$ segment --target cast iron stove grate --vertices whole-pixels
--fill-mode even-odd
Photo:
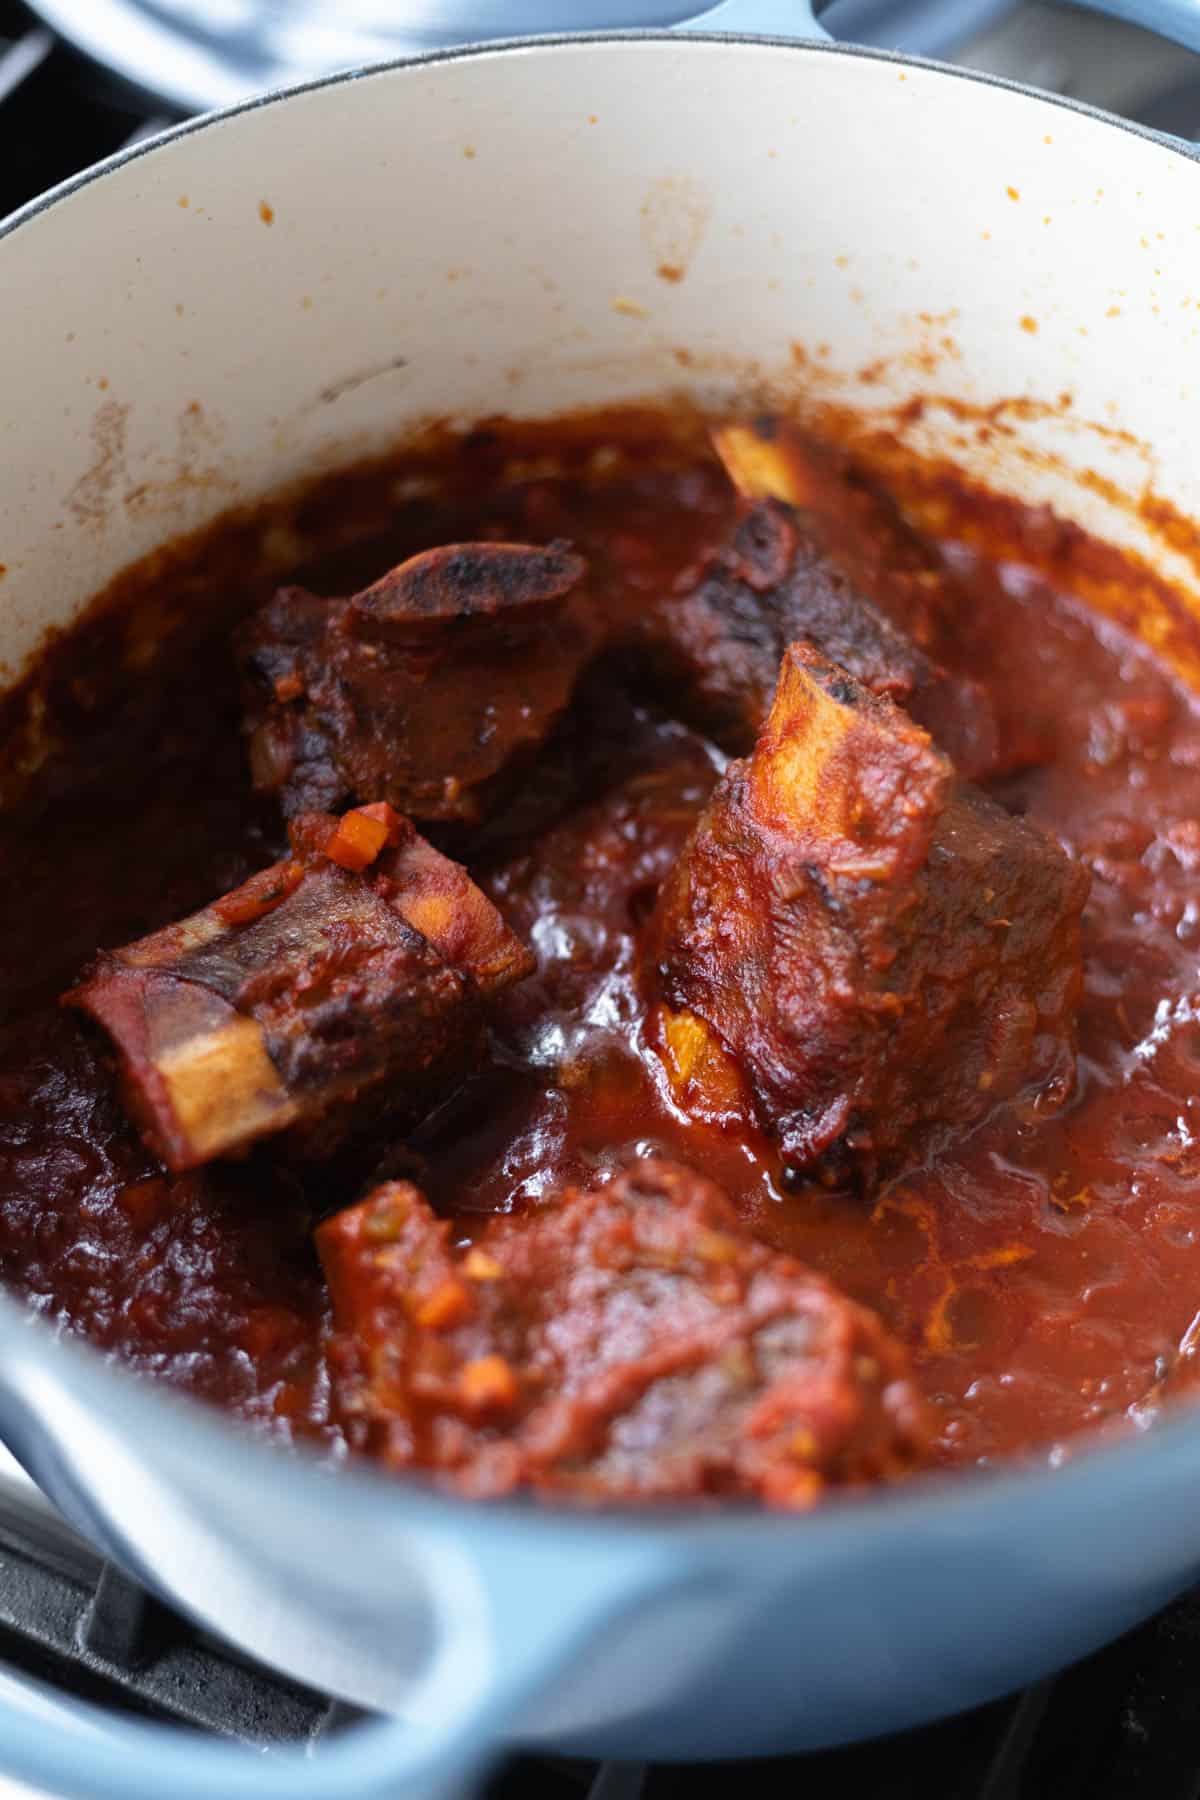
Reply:
[[[0,0],[0,217],[83,168],[114,153],[126,144],[172,121],[164,112],[153,112],[146,98],[83,60],[36,23],[17,0]]]
[[[944,1724],[865,1746],[800,1758],[698,1767],[602,1765],[537,1758],[514,1758],[488,1784],[485,1800],[722,1800],[736,1784],[752,1784],[755,1800],[955,1800],[1200,1800],[1200,1596],[1198,1589],[1142,1628],[1057,1679]],[[149,1597],[14,1488],[0,1482],[0,1676],[30,1677],[63,1695],[261,1746],[318,1742],[355,1719],[354,1710],[253,1664]],[[0,0],[0,217],[70,175],[171,122],[169,114],[60,44],[15,0]]]

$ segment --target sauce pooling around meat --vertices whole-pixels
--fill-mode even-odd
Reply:
[[[168,1174],[128,1121],[104,1039],[56,1002],[99,950],[114,951],[198,911],[289,852],[280,806],[251,787],[231,626],[266,595],[257,578],[238,596],[214,578],[209,624],[195,603],[137,683],[114,681],[121,704],[90,709],[128,636],[112,611],[56,647],[49,665],[63,742],[28,799],[0,821],[0,1162],[0,1272],[48,1319],[281,1437],[316,1437],[336,1453],[362,1440],[338,1382],[346,1351],[335,1330],[312,1234],[380,1182],[412,1183],[451,1230],[436,1240],[451,1272],[508,1241],[488,1219],[532,1215],[567,1191],[601,1191],[641,1165],[690,1168],[719,1187],[752,1237],[869,1307],[910,1355],[914,1382],[931,1406],[938,1461],[965,1465],[1025,1451],[1057,1460],[1084,1428],[1144,1421],[1190,1376],[1191,1330],[1200,1313],[1200,988],[1199,984],[1200,713],[1192,696],[1141,646],[1024,567],[944,545],[963,605],[947,642],[921,638],[919,666],[986,698],[989,736],[975,775],[995,802],[1046,832],[1089,869],[1075,1092],[1056,1112],[1018,1097],[927,1143],[901,1173],[843,1187],[795,1165],[761,1113],[687,1108],[669,1077],[640,964],[656,905],[729,761],[753,744],[742,683],[735,723],[681,704],[688,659],[664,654],[645,621],[674,606],[686,631],[720,607],[736,501],[712,460],[657,456],[644,447],[597,477],[454,465],[443,493],[368,505],[341,489],[342,517],[314,507],[311,539],[343,542],[284,571],[319,595],[351,595],[408,555],[464,539],[572,547],[589,568],[589,605],[625,629],[547,709],[548,733],[481,820],[449,804],[421,831],[468,874],[537,961],[534,973],[491,998],[485,1051],[419,1122],[309,1161],[265,1140],[240,1157]],[[921,584],[883,528],[854,546],[856,581]],[[760,532],[730,575],[745,596],[762,580]],[[832,543],[847,526],[817,493],[807,501]],[[616,1491],[655,1492],[644,1465]],[[705,639],[703,683],[726,665]],[[615,1467],[635,1469],[629,1423]]]

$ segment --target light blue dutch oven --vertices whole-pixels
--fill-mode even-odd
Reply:
[[[803,349],[808,389],[879,410],[930,387],[969,406],[1016,396],[1027,425],[972,452],[985,480],[1057,506],[1158,561],[1191,598],[1192,571],[1079,475],[1090,466],[1200,515],[1195,423],[1199,394],[1200,176],[1186,149],[1033,92],[905,59],[800,40],[804,7],[729,2],[703,25],[791,33],[789,41],[652,33],[541,40],[440,55],[318,83],[182,127],[62,188],[0,229],[0,658],[13,670],[121,566],[229,506],[384,447],[429,414],[526,413],[679,390],[718,405],[740,392],[786,394]],[[582,1515],[511,1504],[476,1508],[367,1471],[333,1471],[277,1450],[64,1342],[9,1301],[0,1304],[0,1434],[66,1516],[148,1586],[279,1669],[388,1715],[302,1758],[259,1756],[124,1720],[59,1734],[0,1708],[2,1772],[62,1794],[114,1800],[429,1797],[453,1791],[510,1742],[617,1757],[692,1758],[800,1750],[896,1729],[980,1702],[1074,1659],[1157,1608],[1200,1573],[1200,1424],[1190,1414],[1058,1468],[940,1478],[803,1517],[659,1512]],[[952,409],[928,407],[922,447],[956,453]],[[1157,0],[1152,23],[1195,37],[1191,7]]]

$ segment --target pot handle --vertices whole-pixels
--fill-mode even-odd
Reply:
[[[187,1729],[115,1718],[95,1706],[71,1703],[70,1729],[60,1729],[18,1703],[0,1696],[0,1775],[71,1800],[348,1800],[461,1800],[539,1697],[550,1695],[561,1679],[624,1616],[661,1603],[668,1592],[690,1585],[670,1551],[608,1539],[605,1553],[592,1550],[579,1538],[564,1555],[540,1556],[515,1540],[504,1547],[485,1580],[464,1548],[432,1536],[419,1547],[438,1629],[429,1667],[404,1700],[411,1719],[378,1720],[348,1728],[315,1747],[265,1752],[204,1738]],[[59,1716],[62,1698],[40,1688]]]
[[[818,22],[811,0],[724,0],[719,4],[676,25],[675,29],[682,32],[725,33],[738,36],[756,36],[815,41],[830,41],[830,36]],[[1173,0],[1162,0],[1168,5]]]
[[[1200,52],[1200,4],[1195,0],[1081,0],[1086,9],[1097,11],[1135,25],[1190,50]]]

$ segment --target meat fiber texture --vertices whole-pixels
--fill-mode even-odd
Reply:
[[[793,641],[806,641],[875,693],[893,699],[925,726],[966,775],[976,779],[993,772],[997,762],[996,726],[988,697],[978,683],[941,665],[838,568],[809,528],[805,516],[772,499],[747,507],[727,544],[712,557],[696,584],[664,602],[643,628],[651,654],[669,671],[688,711],[728,749],[742,754],[751,748],[769,713],[783,653]]]
[[[423,1466],[459,1492],[492,1497],[521,1489],[579,1500],[669,1500],[692,1496],[752,1496],[784,1508],[810,1508],[827,1490],[897,1480],[923,1464],[931,1441],[924,1405],[910,1379],[907,1354],[872,1314],[793,1258],[767,1248],[744,1231],[723,1191],[687,1167],[660,1160],[641,1162],[594,1191],[569,1190],[524,1215],[493,1218],[469,1250],[457,1250],[418,1189],[390,1183],[319,1228],[317,1240],[341,1334],[334,1346],[338,1404],[352,1442],[399,1470]]]
[[[287,817],[312,808],[333,809],[352,801],[383,799],[419,820],[478,822],[506,795],[564,710],[599,637],[582,584],[586,566],[565,545],[454,544],[414,556],[357,596],[326,600],[296,586],[280,590],[239,634],[252,774],[257,789],[277,796]]]
[[[661,1002],[668,1062],[684,1103],[704,1110],[706,1086],[727,1085],[732,1064],[791,1167],[835,1180],[868,1178],[920,1153],[935,1129],[968,1127],[998,1101],[1020,1096],[1047,1113],[1072,1092],[1081,972],[1080,917],[1090,884],[1087,872],[1037,827],[1004,811],[958,775],[924,730],[807,645],[794,645],[784,659],[774,706],[752,757],[730,764],[655,908],[644,943],[646,980]]]

